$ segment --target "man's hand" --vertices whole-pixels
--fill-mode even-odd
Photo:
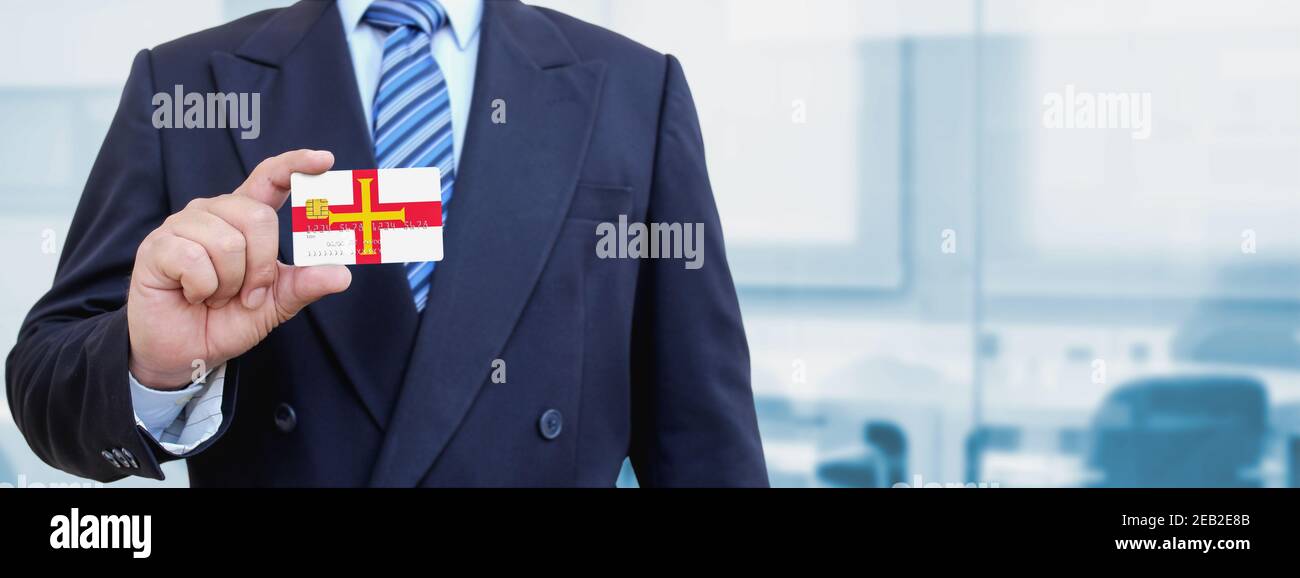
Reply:
[[[189,385],[195,359],[213,367],[246,352],[307,305],[323,297],[346,289],[352,280],[349,270],[344,266],[292,267],[278,262],[278,210],[287,199],[291,173],[319,174],[331,169],[334,159],[330,152],[299,150],[264,160],[235,192],[214,198],[199,198],[171,217],[144,239],[138,250],[129,291],[127,311],[130,340],[130,371],[142,384],[155,389],[173,390]]]

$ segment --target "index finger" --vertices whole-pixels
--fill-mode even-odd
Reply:
[[[264,160],[256,167],[245,181],[234,193],[235,195],[250,198],[278,210],[286,201],[290,188],[290,178],[293,173],[319,174],[329,170],[333,166],[334,158],[331,152],[303,149],[288,152]]]

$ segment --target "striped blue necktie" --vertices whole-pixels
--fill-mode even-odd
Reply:
[[[380,168],[438,167],[441,172],[441,195],[444,227],[455,176],[452,123],[449,97],[444,75],[431,53],[432,35],[448,21],[443,7],[435,0],[375,0],[364,14],[364,22],[386,32],[380,79],[373,106],[375,155]],[[436,262],[407,263],[406,271],[418,312],[424,310],[428,300],[431,278]]]

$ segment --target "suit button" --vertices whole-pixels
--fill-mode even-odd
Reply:
[[[126,469],[131,469],[130,461],[125,454],[122,449],[113,449],[112,452],[115,458],[115,462],[119,468]]]
[[[139,464],[132,452],[125,448],[122,448],[121,450],[127,462],[130,469],[139,469]]]
[[[539,421],[539,429],[542,436],[548,440],[553,440],[559,436],[562,430],[563,424],[563,418],[561,412],[554,409],[550,409],[543,413]]]
[[[296,429],[297,421],[296,413],[292,406],[286,403],[281,403],[276,409],[274,413],[274,419],[276,428],[283,433],[290,433]]]

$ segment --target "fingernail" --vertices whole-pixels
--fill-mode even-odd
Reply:
[[[265,287],[259,287],[248,292],[245,297],[245,307],[249,309],[256,309],[261,307],[265,301],[267,290]]]

